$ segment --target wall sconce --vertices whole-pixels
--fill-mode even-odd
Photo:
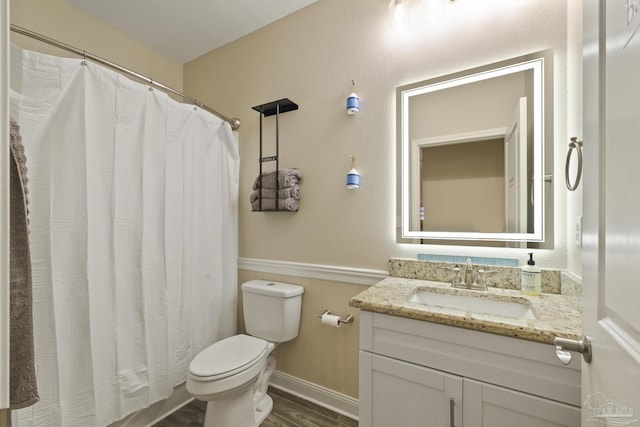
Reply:
[[[354,167],[356,158],[353,154],[351,157],[352,162],[351,164],[351,168],[348,173],[347,176],[347,188],[350,189],[357,189],[359,188],[360,180],[360,175],[356,169]]]
[[[360,100],[358,96],[355,92],[355,82],[356,81],[352,80],[352,92],[347,99],[347,104],[346,106],[347,110],[347,114],[352,115],[356,114],[359,112]]]

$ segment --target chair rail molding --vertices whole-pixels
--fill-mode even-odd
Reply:
[[[238,269],[243,270],[263,272],[332,281],[344,282],[353,284],[370,285],[377,283],[385,278],[389,275],[388,271],[371,269],[303,263],[239,257],[238,260]]]

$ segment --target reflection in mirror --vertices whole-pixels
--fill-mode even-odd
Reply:
[[[545,97],[544,81],[545,59],[542,54],[522,57],[461,73],[399,87],[397,93],[399,112],[399,138],[401,157],[401,197],[402,237],[417,242],[434,239],[496,241],[512,247],[524,247],[527,242],[540,242],[544,240],[544,119]]]

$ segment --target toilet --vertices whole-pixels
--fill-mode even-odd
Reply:
[[[300,320],[302,296],[304,290],[302,286],[262,280],[252,280],[242,284],[244,320],[247,334],[240,334],[223,339],[211,345],[198,354],[190,364],[186,386],[189,393],[197,399],[207,402],[204,427],[258,427],[272,410],[273,402],[267,391],[270,379],[276,367],[275,357],[271,354],[277,344],[292,340],[298,336]]]

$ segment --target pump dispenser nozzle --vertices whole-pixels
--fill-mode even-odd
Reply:
[[[535,265],[535,261],[533,259],[533,252],[529,252],[531,253],[528,253],[529,257],[529,260],[527,262],[528,265]]]

